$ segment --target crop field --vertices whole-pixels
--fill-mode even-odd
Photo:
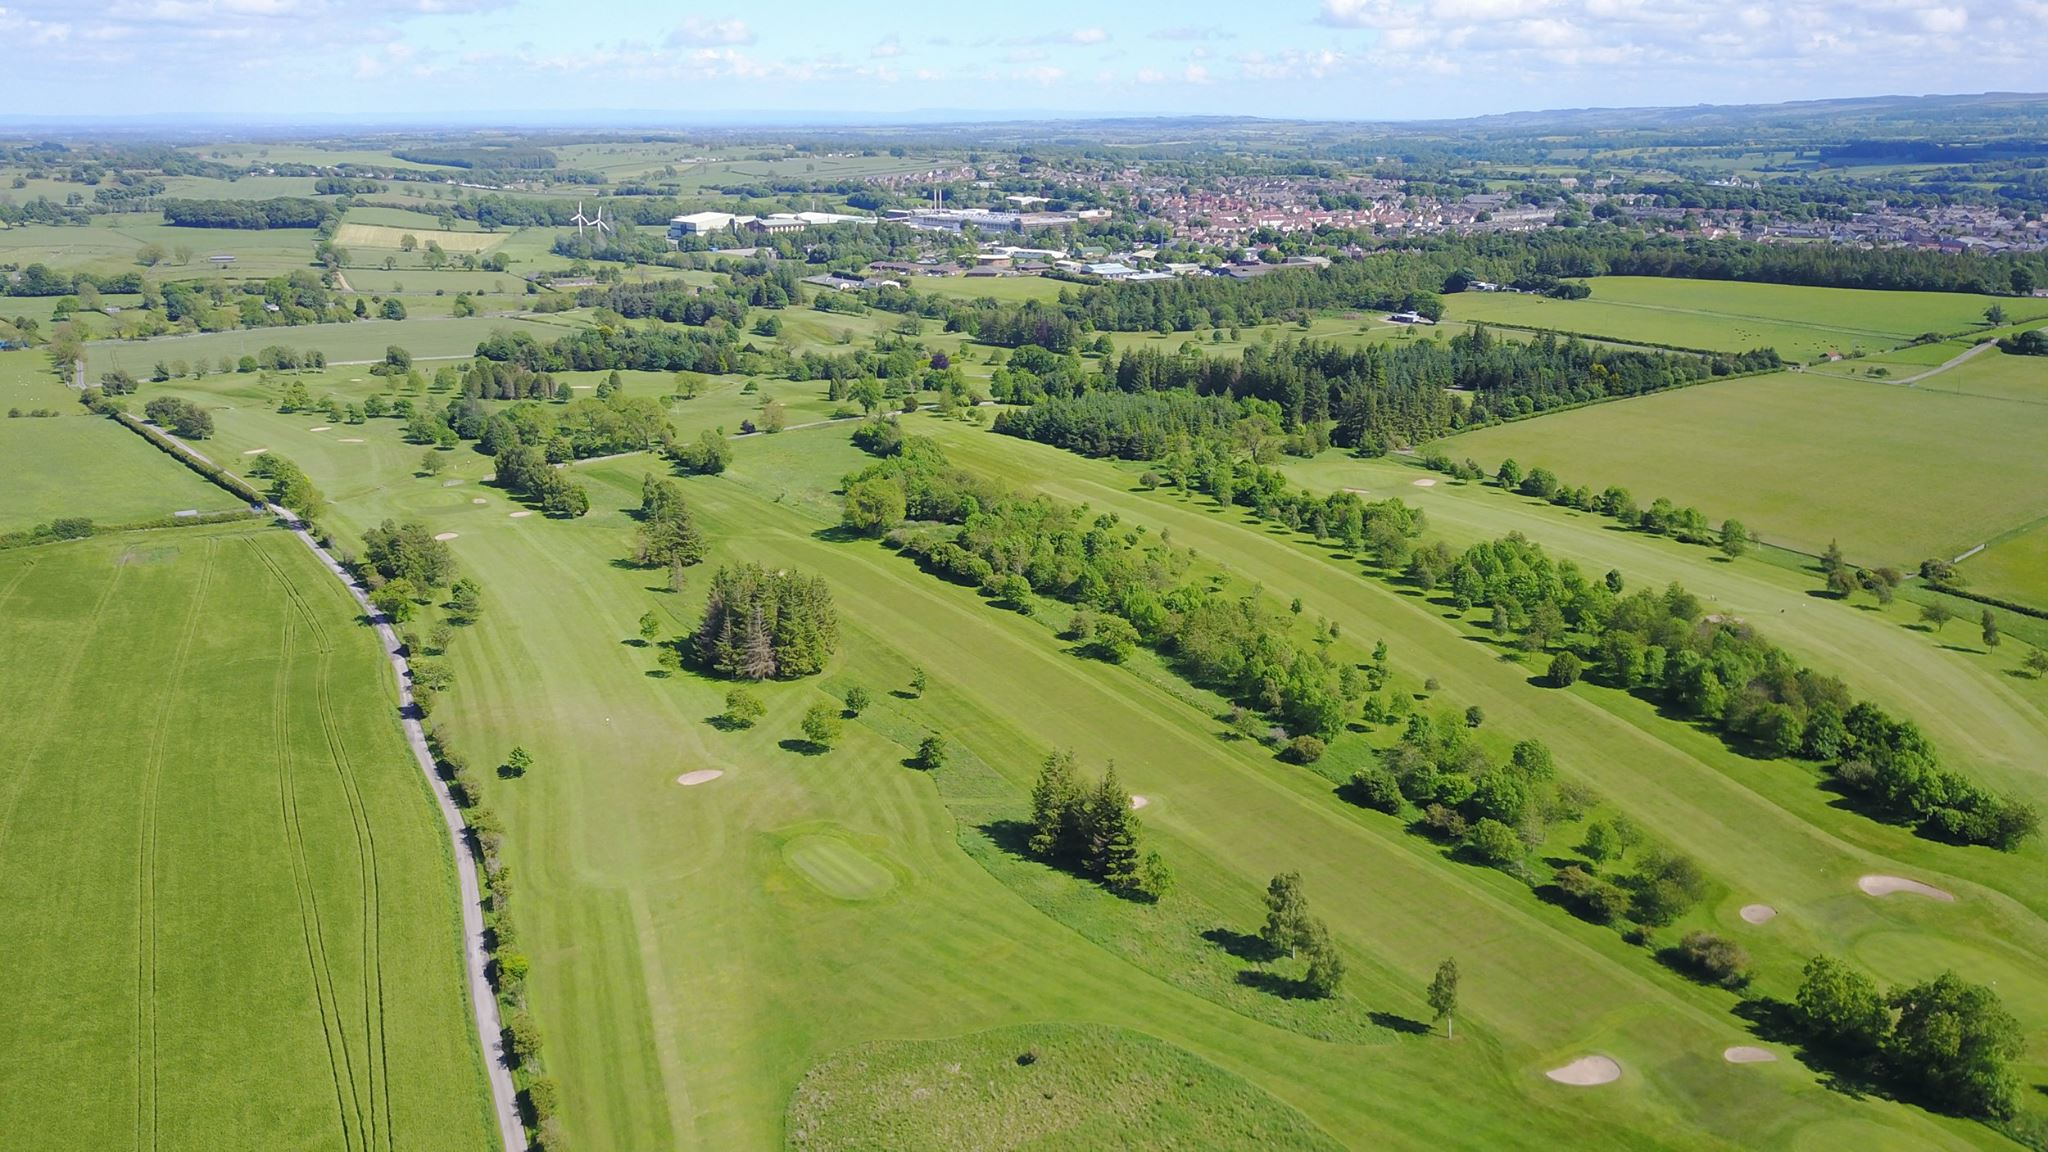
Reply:
[[[1004,612],[871,543],[834,539],[837,479],[865,460],[831,424],[737,441],[730,473],[681,483],[714,552],[680,595],[626,564],[645,455],[573,466],[594,507],[575,522],[528,517],[487,479],[489,459],[464,449],[440,477],[419,477],[392,421],[312,433],[314,422],[224,394],[217,459],[264,445],[300,461],[336,504],[329,520],[348,538],[387,516],[423,520],[485,584],[491,609],[452,657],[457,683],[437,713],[472,760],[490,764],[519,743],[536,761],[525,777],[488,783],[519,872],[533,995],[571,1138],[591,1147],[958,1147],[978,1123],[1087,1134],[1105,1106],[1166,1148],[1245,1124],[1275,1146],[1562,1146],[1594,1127],[1640,1147],[1816,1148],[1849,1133],[1874,1148],[1990,1146],[1988,1130],[1824,1088],[1796,1063],[1733,1067],[1719,1050],[1754,1039],[1728,994],[1696,987],[1497,874],[1453,863],[1393,822],[1336,801],[1325,777],[1218,735],[1220,702],[1147,657],[1120,668],[1075,657],[1056,636],[1063,614]],[[1802,957],[1821,947],[1852,955],[1889,979],[1918,978],[1948,965],[1998,984],[2041,1052],[2048,986],[2024,957],[2048,939],[2027,880],[2040,863],[1946,849],[1832,809],[1802,770],[1748,761],[1633,699],[1590,691],[1548,695],[1429,605],[1362,578],[1327,552],[1177,495],[1139,491],[1131,470],[922,416],[908,419],[967,467],[1093,507],[1192,547],[1235,587],[1301,597],[1360,650],[1384,637],[1401,684],[1441,679],[1443,701],[1484,706],[1489,727],[1550,742],[1563,770],[1706,864],[1717,888],[1697,923],[1736,935],[1759,959],[1761,992],[1788,995]],[[1565,555],[1645,581],[1677,578],[1768,625],[1775,638],[1921,720],[1954,761],[2002,786],[2048,795],[2035,752],[2046,739],[2039,686],[2001,674],[2017,657],[1948,650],[1892,612],[1857,612],[1806,597],[1801,574],[1620,532],[1491,490],[1411,487],[1416,469],[1329,455],[1301,464],[1301,479],[1411,496],[1453,543],[1518,527]],[[762,686],[767,716],[744,732],[712,727],[725,685],[661,668],[629,639],[647,610],[670,636],[693,628],[708,567],[737,559],[824,574],[842,611],[842,650],[819,679]],[[1072,745],[1092,772],[1113,758],[1181,885],[1161,906],[1128,905],[1011,854],[981,827],[1021,808],[1039,756]],[[1361,1021],[1341,1042],[1313,1039],[1309,1009],[1198,975],[1233,961],[1186,926],[1255,928],[1265,878],[1298,867],[1353,964],[1339,1008]],[[1456,1042],[1411,1033],[1430,968],[1455,954],[1469,984]],[[798,715],[860,683],[877,697],[829,753],[794,740]],[[1924,877],[1965,895],[1952,906],[1877,900],[1854,891],[1855,875],[1877,869]],[[685,433],[744,414],[759,398],[727,379],[672,411]],[[1612,1055],[1628,1072],[1612,1091],[1563,1088],[1541,1072],[1590,1050]],[[1209,1120],[1148,1069],[1170,1068],[1234,1104]],[[909,766],[918,738],[935,730],[954,743],[955,759],[937,773]],[[796,413],[829,408],[814,385],[761,381]],[[1734,915],[1749,900],[1769,900],[1781,918],[1760,929]],[[625,373],[629,394],[665,394],[663,374]],[[954,1105],[939,1111],[884,1086],[908,1083]],[[811,1123],[820,1094],[864,1102]],[[931,673],[929,692],[903,691],[913,666]],[[690,788],[676,778],[706,768],[724,775]],[[1346,756],[1383,738],[1345,735]],[[1059,1108],[1018,1110],[1046,1092]]]
[[[474,231],[452,231],[433,229],[414,229],[402,226],[360,223],[351,220],[342,224],[335,234],[335,242],[346,247],[372,249],[399,249],[404,236],[412,235],[422,250],[430,242],[436,242],[446,251],[452,253],[479,253],[497,247],[505,238],[503,234]]]
[[[1858,562],[1914,568],[1927,556],[1950,557],[2048,513],[2048,458],[2038,448],[2048,440],[2048,406],[1995,402],[1926,389],[1782,374],[1706,384],[1463,433],[1440,443],[1454,458],[1472,457],[1490,470],[1505,458],[1549,468],[1570,485],[1627,487],[1642,505],[1659,496],[1699,507],[1714,522],[1733,516],[1771,542],[1816,555],[1835,539]],[[1975,361],[1929,382],[1946,382],[1976,370]]]
[[[449,843],[396,724],[389,669],[346,595],[291,535],[269,526],[124,535],[0,553],[0,614],[9,622],[0,679],[13,719],[0,734],[0,936],[11,974],[0,996],[0,1143],[23,1147],[209,1149],[482,1148],[491,1132],[477,1043],[466,1005]]]
[[[1733,282],[1633,277],[1602,277],[1589,281],[1594,296],[1578,302],[1515,294],[1461,293],[1446,299],[1447,314],[1454,319],[1512,324],[1672,346],[1731,352],[1772,346],[1788,359],[1805,362],[1825,359],[1828,354],[1876,353],[1896,348],[1923,332],[1957,332],[1982,326],[1984,309],[1995,303],[2024,311],[2035,310],[2028,302],[1955,293],[1886,292]]]

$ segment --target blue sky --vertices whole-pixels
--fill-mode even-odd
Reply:
[[[1836,96],[2048,88],[2038,49],[2048,38],[2048,0],[1204,0],[1016,3],[851,0],[673,4],[628,0],[0,0],[0,117],[189,114],[257,121],[662,110],[681,123],[742,113],[832,111],[882,119],[928,110],[1240,114],[1326,118],[1415,118],[1571,106],[1763,102]]]

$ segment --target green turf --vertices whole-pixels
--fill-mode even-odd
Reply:
[[[1645,506],[1657,496],[1696,506],[1717,524],[1724,517],[1738,518],[1768,541],[1816,554],[1835,539],[1857,562],[1915,568],[1927,556],[1951,557],[2048,512],[2048,407],[1871,383],[1825,379],[1810,373],[1784,373],[1696,386],[1463,433],[1437,445],[1457,459],[1472,457],[1489,470],[1510,456],[1524,467],[1546,466],[1571,485],[1624,486]],[[1975,360],[1936,380],[1978,371]]]
[[[397,729],[389,667],[343,591],[294,537],[268,526],[128,535],[0,553],[0,688],[14,721],[0,728],[0,940],[10,971],[0,998],[0,1143],[21,1148],[483,1148],[492,1132],[476,1038],[467,1003],[449,845],[430,794]]]
[[[98,373],[119,367],[143,377],[157,361],[206,359],[209,363],[259,354],[266,347],[277,345],[301,351],[320,350],[331,363],[381,361],[388,347],[397,344],[417,358],[466,359],[473,355],[478,342],[499,329],[528,332],[544,342],[560,336],[574,321],[550,321],[486,315],[466,318],[420,315],[400,321],[368,320],[347,323],[223,331],[141,341],[94,341],[87,348],[89,379],[96,380]]]
[[[948,1040],[884,1042],[859,1047],[833,1057],[806,1077],[790,1106],[790,1147],[808,1152],[851,1152],[862,1149],[920,1150],[1139,1147],[1154,1149],[1334,1149],[1342,1147],[1303,1116],[1226,1071],[1149,1037],[1109,1028],[1043,1025],[1015,1027]]]

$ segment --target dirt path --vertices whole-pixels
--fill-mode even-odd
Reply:
[[[336,285],[341,291],[353,294],[354,290],[347,281],[345,274],[338,266],[334,270],[334,276]]]
[[[1884,382],[1897,385],[1910,385],[1950,370],[1996,346],[1995,342],[1987,341],[1975,345],[1966,351],[1931,369],[1914,375]]]

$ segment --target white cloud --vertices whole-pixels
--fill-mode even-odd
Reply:
[[[891,34],[875,44],[871,49],[869,54],[872,58],[884,59],[902,56],[905,50],[899,38],[895,35]]]
[[[707,19],[694,14],[685,18],[670,34],[667,41],[670,46],[699,45],[749,45],[755,42],[754,33],[744,21],[735,18],[719,19]]]
[[[1077,45],[1089,45],[1105,43],[1109,38],[1108,32],[1099,27],[1090,27],[1072,30],[1065,37],[1066,42]]]

